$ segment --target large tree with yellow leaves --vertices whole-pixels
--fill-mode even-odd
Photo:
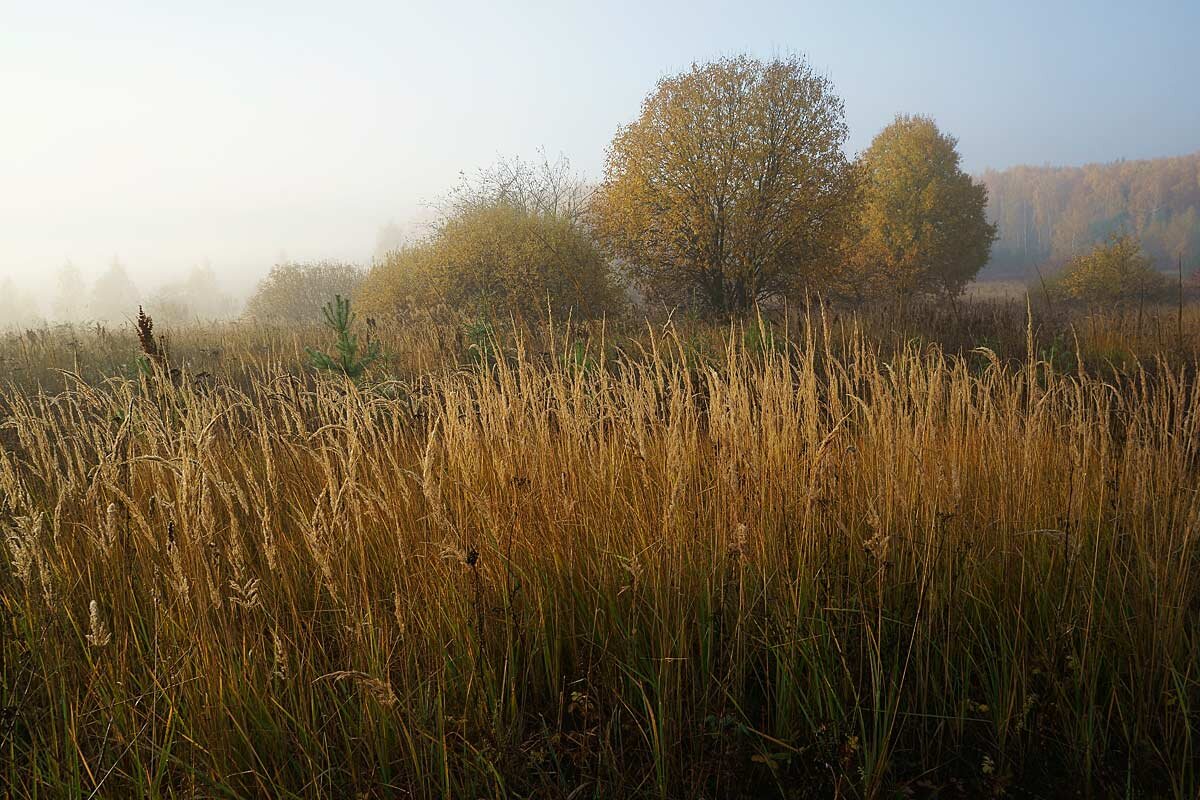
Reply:
[[[661,80],[643,104],[641,117],[619,131],[609,150],[605,179],[596,196],[595,230],[639,285],[653,296],[669,303],[694,302],[720,312],[741,312],[762,300],[792,294],[812,285],[830,270],[847,211],[849,165],[842,149],[847,134],[842,103],[827,79],[816,75],[802,59],[796,57],[763,62],[746,56],[693,66],[688,72]]]
[[[958,294],[986,263],[997,231],[986,219],[987,190],[960,169],[955,138],[941,132],[931,118],[919,116],[901,116],[877,135],[858,163],[859,191],[855,224],[848,227],[840,279],[844,287],[859,297],[883,294],[903,297],[922,292]]]

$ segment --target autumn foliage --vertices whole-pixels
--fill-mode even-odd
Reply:
[[[981,176],[989,192],[989,218],[997,224],[999,231],[988,273],[1021,275],[1031,272],[1032,265],[1066,261],[1115,235],[1135,235],[1147,257],[1160,268],[1182,269],[1186,274],[1200,269],[1200,151],[1184,156],[1093,164],[1075,167],[1017,166],[1001,171],[989,170]]]
[[[860,192],[852,224],[848,226],[844,260],[834,280],[856,299],[880,295],[909,296],[921,292],[957,295],[987,262],[996,228],[985,220],[986,189],[960,169],[955,139],[939,130],[932,118],[916,116],[902,116],[878,134],[859,161]]]
[[[1127,306],[1157,299],[1166,291],[1167,281],[1164,275],[1153,268],[1150,261],[1143,253],[1137,240],[1129,235],[1119,236],[1113,235],[1107,242],[1097,245],[1090,251],[1071,260],[1064,271],[1051,284],[1055,293],[1065,299],[1093,306]]]
[[[363,271],[355,265],[327,260],[314,262],[286,262],[275,265],[266,278],[261,281],[247,303],[246,316],[262,321],[295,324],[317,323],[321,321],[324,306],[336,296],[351,296],[363,280]]]
[[[537,319],[550,313],[559,318],[600,316],[619,307],[619,293],[612,279],[608,261],[587,233],[567,218],[528,210],[510,202],[465,207],[444,221],[429,238],[391,253],[371,271],[361,291],[362,306],[367,312],[390,313],[442,304],[479,313],[515,314]]]
[[[683,74],[662,79],[645,101],[639,118],[619,131],[610,148],[605,177],[596,202],[596,226],[600,237],[650,297],[672,304],[684,302],[721,312],[744,311],[760,301],[797,295],[831,270],[852,187],[847,159],[841,149],[847,135],[842,104],[828,79],[819,76],[799,57],[765,62],[739,56],[694,66]]]

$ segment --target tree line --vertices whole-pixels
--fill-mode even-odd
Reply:
[[[998,236],[986,274],[1031,277],[1035,267],[1052,271],[1064,262],[1115,236],[1134,236],[1149,260],[1159,271],[1174,271],[1182,257],[1185,274],[1200,269],[1200,152],[1185,156],[1088,165],[1080,167],[1042,167],[1020,166],[1001,171],[989,170],[980,177],[988,192],[988,218],[998,226]]]
[[[144,292],[137,286],[120,260],[116,258],[90,282],[77,265],[68,261],[58,269],[47,307],[43,310],[32,293],[21,291],[10,277],[0,281],[0,327],[36,325],[48,319],[60,322],[118,322],[130,319],[136,314],[139,305],[145,305],[159,320],[175,324],[188,322],[227,319],[237,315],[237,305],[231,295],[223,289],[212,267],[206,263],[194,266],[184,277],[163,284],[153,291]]]
[[[360,308],[374,314],[436,304],[530,314],[593,316],[616,312],[631,301],[724,314],[744,313],[759,304],[797,300],[813,292],[859,302],[881,297],[904,299],[923,293],[958,294],[986,263],[995,229],[985,218],[986,189],[961,170],[955,139],[925,116],[900,116],[856,159],[847,158],[844,107],[829,81],[797,56],[764,61],[741,55],[701,64],[659,81],[643,102],[639,118],[620,128],[608,151],[603,180],[591,186],[572,173],[566,161],[504,162],[455,188],[431,234],[393,249],[378,260],[353,293]],[[277,268],[250,309],[285,305],[280,293],[290,278]],[[311,279],[325,274],[312,264],[304,269]]]
[[[377,256],[369,272],[338,261],[276,264],[246,305],[248,316],[289,322],[316,321],[331,296],[353,296],[361,309],[381,315],[436,304],[507,313],[594,316],[619,312],[632,302],[729,315],[815,293],[851,303],[900,302],[921,294],[957,295],[990,263],[988,273],[1038,277],[1049,296],[1094,300],[1135,285],[1139,301],[1155,296],[1163,270],[1180,258],[1187,273],[1200,269],[1200,155],[1070,168],[1018,167],[973,178],[961,169],[956,140],[928,117],[900,115],[855,159],[843,152],[848,133],[842,102],[829,81],[798,56],[764,61],[739,55],[699,65],[660,80],[644,100],[638,118],[620,128],[608,149],[602,181],[593,186],[572,172],[566,160],[504,161],[453,188],[430,235],[405,243],[394,225],[381,233]],[[52,316],[58,319],[122,319],[142,297],[116,260],[89,288],[72,264],[62,268]],[[148,299],[158,317],[177,320],[230,317],[233,303],[217,286],[211,269],[202,267]],[[0,301],[14,320],[33,305],[9,290]]]

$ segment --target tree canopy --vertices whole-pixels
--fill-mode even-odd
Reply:
[[[98,277],[92,287],[88,313],[93,319],[107,321],[118,321],[132,317],[141,301],[141,295],[129,276],[123,264],[115,257],[108,269]]]
[[[988,273],[1026,275],[1034,265],[1049,262],[1062,263],[1115,235],[1130,234],[1138,239],[1145,255],[1161,269],[1173,268],[1182,256],[1185,272],[1200,269],[1200,152],[1178,157],[1122,161],[1078,167],[1042,167],[1020,166],[1001,171],[986,171],[981,178],[989,190],[989,218],[998,224],[999,234]]]
[[[207,263],[193,267],[185,278],[165,284],[146,301],[145,306],[148,313],[152,313],[156,321],[172,324],[200,321],[211,321],[230,318],[236,315],[236,305],[233,299],[221,286],[216,274],[211,265]]]
[[[362,309],[377,313],[399,312],[409,307],[445,304],[478,312],[513,313],[528,317],[542,317],[548,310],[557,316],[596,317],[616,309],[620,303],[620,292],[611,275],[607,259],[584,229],[563,217],[535,212],[511,203],[501,202],[488,205],[466,205],[441,223],[431,237],[393,252],[372,269],[360,293]]]
[[[87,287],[82,272],[74,263],[67,261],[56,272],[55,290],[51,304],[51,318],[60,322],[76,322],[84,318],[86,314]]]
[[[1156,299],[1163,295],[1167,287],[1166,276],[1155,270],[1149,258],[1143,253],[1139,242],[1131,235],[1112,235],[1106,242],[1096,245],[1090,252],[1073,258],[1062,273],[1052,281],[1053,291],[1063,298],[1094,306],[1119,307]]]
[[[688,72],[662,79],[643,103],[640,118],[619,130],[608,152],[605,178],[595,202],[595,227],[602,240],[643,290],[671,304],[694,301],[720,312],[743,311],[768,298],[788,295],[806,287],[830,268],[847,209],[849,166],[841,148],[847,136],[843,107],[828,79],[816,75],[802,59],[794,57],[765,62],[742,56],[692,66]]]
[[[329,260],[306,263],[286,262],[273,266],[268,276],[261,281],[246,305],[246,315],[267,321],[308,324],[320,323],[324,306],[337,295],[352,297],[365,276],[363,270],[352,264]]]
[[[391,252],[372,269],[360,295],[362,309],[378,313],[396,312],[411,307],[445,304],[480,312],[540,317],[549,311],[557,316],[595,317],[615,311],[623,305],[624,293],[616,283],[608,258],[598,246],[584,219],[590,190],[563,156],[552,161],[543,155],[535,162],[507,159],[462,180],[443,201],[441,218],[429,236]]]
[[[987,262],[996,228],[986,221],[987,190],[960,169],[955,139],[939,130],[932,118],[902,115],[877,135],[858,162],[859,191],[854,224],[848,227],[841,283],[857,298],[881,292],[903,296],[919,292],[959,293]]]
[[[36,300],[32,293],[25,291],[18,287],[14,280],[9,277],[4,277],[0,282],[0,331],[9,328],[16,328],[33,324],[42,319]]]

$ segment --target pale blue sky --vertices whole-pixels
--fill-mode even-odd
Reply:
[[[957,138],[968,170],[1022,163],[1078,163],[1187,153],[1200,149],[1200,1],[1103,3],[1009,2],[508,3],[454,2],[320,3],[0,2],[0,274],[33,285],[68,258],[93,276],[116,254],[146,287],[205,258],[239,286],[253,282],[282,250],[294,258],[367,259],[381,223],[421,220],[421,208],[449,188],[460,170],[471,171],[503,155],[566,154],[583,173],[596,178],[616,126],[631,120],[659,76],[720,55],[802,53],[845,99],[851,152],[859,151],[898,112],[929,114]]]

